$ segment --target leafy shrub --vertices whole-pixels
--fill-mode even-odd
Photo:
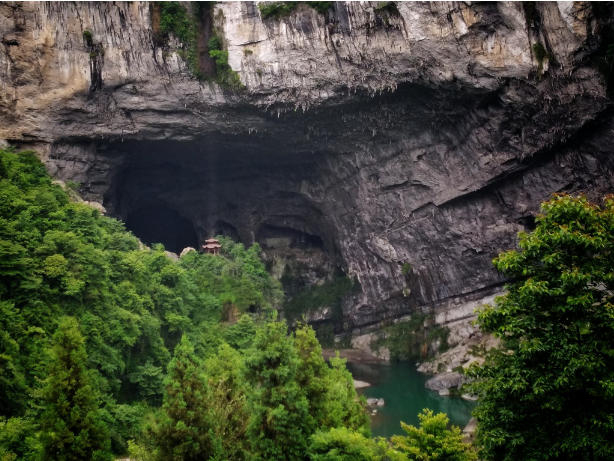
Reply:
[[[290,323],[299,320],[303,316],[325,307],[331,308],[333,312],[333,320],[340,320],[342,316],[342,310],[341,312],[343,298],[358,288],[355,283],[348,276],[342,276],[321,285],[314,285],[298,293],[284,304],[283,310]]]
[[[547,51],[544,46],[541,42],[538,42],[533,45],[532,49],[535,57],[538,62],[541,63],[545,60],[548,55]]]
[[[361,434],[346,428],[334,428],[327,432],[318,432],[311,437],[311,443],[309,447],[309,459],[313,461],[406,461],[406,457],[392,449],[386,441],[382,439],[370,439]]]
[[[160,31],[165,34],[173,33],[182,43],[183,48],[179,54],[186,61],[191,72],[198,78],[204,78],[204,76],[200,71],[200,65],[198,53],[197,40],[198,35],[197,30],[197,21],[179,1],[166,1],[159,2],[161,15],[160,20]]]
[[[289,15],[293,11],[295,10],[298,5],[298,2],[263,2],[258,5],[262,18],[265,19],[273,18],[278,19],[281,17]]]
[[[398,322],[379,331],[371,346],[375,351],[384,346],[390,351],[391,357],[396,360],[411,360],[419,357],[424,358],[433,344],[438,343],[439,347],[438,352],[443,352],[449,348],[448,344],[449,328],[434,324],[434,316],[421,313],[416,313],[408,320]]]
[[[82,36],[83,34],[83,38],[87,46],[92,46],[93,44],[93,36],[90,30],[84,30]]]
[[[222,42],[220,37],[215,35],[214,35],[209,39],[208,44],[208,48],[210,51],[215,50],[221,50],[222,48]]]
[[[208,42],[209,56],[215,60],[217,76],[216,80],[221,86],[237,90],[244,88],[244,87],[237,72],[233,71],[228,62],[228,51],[221,49],[222,45],[222,41],[220,37],[216,36],[212,36]]]
[[[309,1],[305,2],[308,6],[316,10],[318,13],[323,14],[327,13],[333,6],[334,2],[330,1]]]

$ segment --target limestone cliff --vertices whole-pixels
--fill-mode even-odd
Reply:
[[[180,44],[172,37],[162,45],[156,38],[152,5],[145,2],[3,2],[0,7],[0,138],[12,145],[36,149],[57,179],[79,181],[86,199],[103,202],[110,214],[129,220],[140,213],[152,219],[183,219],[199,238],[221,232],[246,242],[296,238],[328,254],[326,258],[360,281],[363,291],[345,302],[345,329],[356,332],[419,309],[435,309],[443,323],[471,315],[465,307],[500,290],[504,280],[490,264],[497,252],[515,247],[517,232],[530,227],[540,202],[552,193],[586,191],[596,196],[612,190],[614,122],[604,77],[612,65],[607,49],[612,13],[610,6],[591,6],[588,2],[488,3],[456,2],[398,2],[394,8],[382,8],[380,2],[337,2],[323,15],[303,3],[287,17],[263,19],[256,2],[217,3],[201,22],[212,30],[199,32],[200,43],[214,30],[222,39],[230,67],[237,72],[245,89],[233,92],[194,77],[181,57]]]

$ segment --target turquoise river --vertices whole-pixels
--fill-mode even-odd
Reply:
[[[404,433],[399,423],[400,421],[417,426],[419,425],[418,414],[427,407],[436,413],[443,412],[447,413],[451,423],[462,428],[469,422],[475,403],[467,401],[459,397],[440,397],[437,392],[428,390],[423,386],[430,376],[418,372],[414,363],[404,363],[386,363],[370,364],[348,363],[347,367],[352,373],[355,379],[370,383],[371,387],[360,389],[358,393],[368,398],[384,398],[386,404],[382,407],[369,408],[377,410],[375,414],[371,416],[373,436],[388,437]]]

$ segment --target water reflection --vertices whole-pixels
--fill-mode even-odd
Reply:
[[[347,367],[352,373],[355,379],[368,382],[373,386],[358,391],[367,398],[385,398],[385,406],[376,408],[377,412],[372,418],[372,431],[374,436],[389,437],[393,435],[403,434],[399,421],[418,426],[419,422],[417,414],[427,407],[436,413],[445,412],[453,425],[464,427],[471,417],[471,412],[476,404],[457,397],[441,397],[435,392],[425,389],[424,384],[430,376],[417,372],[414,363],[396,363],[366,364],[348,363]]]

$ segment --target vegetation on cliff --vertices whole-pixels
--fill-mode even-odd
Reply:
[[[424,359],[430,354],[445,352],[448,348],[449,329],[445,326],[435,325],[435,318],[433,314],[428,315],[418,311],[407,320],[403,320],[383,328],[377,332],[376,336],[370,347],[376,351],[383,347],[387,348],[390,352],[390,357],[394,360],[410,360],[419,358]]]
[[[228,62],[228,51],[222,49],[222,39],[218,36],[214,35],[208,42],[208,48],[210,57],[214,59],[216,64],[216,80],[221,86],[238,90],[244,87],[237,72],[233,71]]]
[[[183,48],[177,52],[186,62],[191,73],[196,77],[205,81],[208,77],[201,70],[198,44],[199,34],[206,32],[199,29],[199,16],[210,13],[209,9],[204,7],[202,2],[192,2],[191,6],[187,6],[178,1],[168,1],[166,2],[156,2],[156,6],[159,10],[160,16],[160,32],[165,36],[172,33],[181,43]],[[215,62],[215,81],[222,87],[237,90],[244,88],[238,75],[230,66],[228,62],[228,51],[223,49],[223,41],[218,35],[214,35],[208,40],[207,50],[210,56]]]
[[[258,5],[262,18],[265,19],[273,18],[278,19],[288,15],[294,11],[301,3],[306,5],[312,8],[321,14],[325,14],[332,7],[334,2],[330,1],[306,1],[302,2],[298,1],[275,1],[271,2],[263,2]]]

